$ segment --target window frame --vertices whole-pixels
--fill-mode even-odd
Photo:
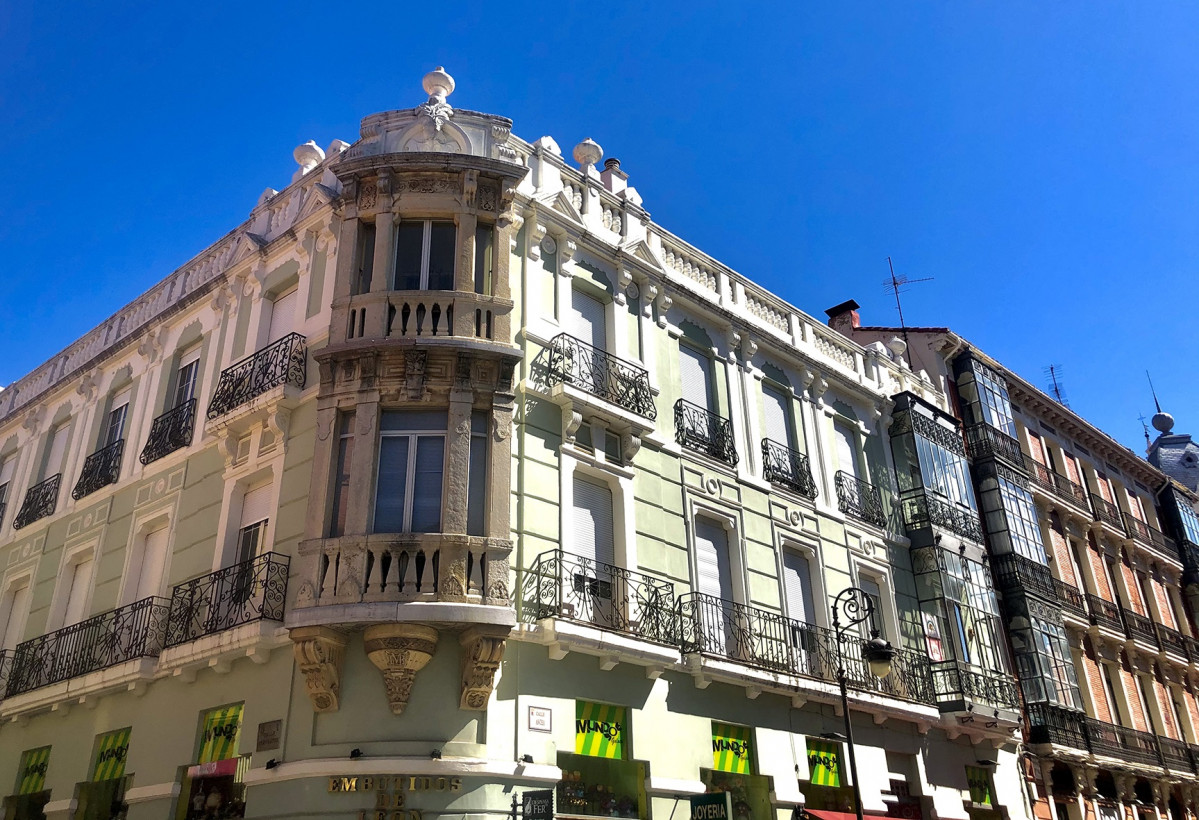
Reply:
[[[420,218],[403,219],[396,225],[393,253],[393,289],[397,291],[452,291],[456,289],[457,277],[456,254],[458,225],[454,218],[449,219],[428,217]],[[448,225],[452,230],[454,238],[449,256],[450,276],[450,288],[435,288],[429,287],[434,225]],[[420,269],[417,276],[418,284],[417,288],[401,288],[401,237],[405,227],[414,224],[422,225],[421,240]]]
[[[416,408],[390,408],[381,411],[376,453],[372,503],[371,533],[385,532],[390,533],[421,534],[441,532],[444,521],[445,470],[448,459],[449,427],[448,408],[438,408],[422,412],[444,412],[445,418],[442,428],[415,427],[398,430],[386,430],[383,420],[387,413],[412,411]],[[407,438],[409,442],[406,465],[401,530],[380,530],[377,522],[379,511],[379,484],[383,466],[382,451],[384,438]],[[415,505],[416,489],[416,466],[420,438],[441,438],[442,456],[440,489],[438,501],[438,521],[434,529],[416,531],[411,528]]]

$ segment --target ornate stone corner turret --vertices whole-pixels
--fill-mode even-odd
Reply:
[[[293,642],[293,653],[300,670],[304,677],[307,690],[315,713],[338,711],[341,669],[347,638],[341,633],[322,625],[291,629],[290,636]]]
[[[364,648],[369,659],[382,672],[389,705],[393,714],[400,715],[406,708],[417,672],[426,666],[435,653],[439,634],[436,629],[424,625],[399,623],[378,625],[367,628],[364,634]]]
[[[503,658],[506,638],[510,630],[481,627],[473,627],[463,632],[460,638],[462,649],[462,684],[460,708],[464,710],[485,710],[494,685],[495,674]]]

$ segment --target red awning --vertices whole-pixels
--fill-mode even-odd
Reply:
[[[815,820],[857,820],[857,815],[854,813],[850,813],[826,810],[817,810],[804,808],[804,813]],[[890,817],[885,813],[866,811],[862,813],[864,817]]]

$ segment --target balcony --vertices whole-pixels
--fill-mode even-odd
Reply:
[[[1139,640],[1155,648],[1159,647],[1156,624],[1149,618],[1129,610],[1125,609],[1122,613],[1125,626],[1126,635],[1131,639]]]
[[[1089,512],[1088,495],[1085,488],[1072,480],[1052,470],[1028,456],[1023,456],[1025,469],[1029,474],[1034,484],[1040,487],[1059,498]]]
[[[846,472],[838,471],[835,475],[835,485],[839,509],[842,513],[881,528],[885,527],[886,519],[882,504],[880,491],[872,485]]]
[[[831,630],[784,617],[780,614],[700,593],[691,593],[678,598],[680,649],[685,654],[698,653],[787,674],[830,682],[837,682],[838,656],[836,634]],[[854,634],[843,639],[841,656],[849,688],[932,705],[935,701],[927,656],[900,648],[892,663],[892,672],[882,680],[871,674],[862,655],[862,639]]]
[[[972,459],[977,460],[992,458],[1000,458],[1015,466],[1023,466],[1023,454],[1016,439],[986,423],[979,423],[966,429],[967,449]]]
[[[1004,674],[972,668],[955,660],[931,663],[931,674],[937,701],[943,710],[958,711],[965,709],[967,699],[1003,709],[1017,709],[1020,703],[1018,688],[1014,679]]]
[[[904,523],[909,529],[920,529],[931,525],[935,525],[953,532],[961,537],[981,544],[983,539],[981,524],[978,515],[975,511],[940,500],[921,489],[902,494],[900,501]]]
[[[141,464],[147,465],[191,444],[193,435],[197,401],[193,398],[154,419],[147,441],[139,457]]]
[[[735,447],[731,421],[683,399],[679,399],[674,406],[676,434],[676,442],[686,448],[703,454],[735,467],[739,460]]]
[[[1182,771],[1192,771],[1189,749],[1178,750],[1181,744],[1146,733],[1104,722],[1078,712],[1047,703],[1029,703],[1026,708],[1031,744],[1051,743],[1110,757],[1155,766],[1164,764]],[[1172,747],[1168,752],[1158,745],[1163,742]],[[1182,752],[1186,752],[1186,761]]]
[[[248,357],[222,371],[207,411],[207,418],[213,421],[275,388],[287,385],[303,388],[306,380],[306,338],[300,334],[292,333],[272,343]]]
[[[1120,609],[1117,604],[1087,592],[1086,597],[1091,623],[1096,626],[1105,627],[1114,632],[1123,634],[1125,631]]]
[[[1165,651],[1183,659],[1190,659],[1187,636],[1176,630],[1157,623],[1156,628],[1159,646]]]
[[[993,556],[992,566],[996,584],[1003,591],[1021,590],[1027,593],[1034,593],[1049,601],[1057,601],[1059,593],[1057,583],[1048,567],[1041,565],[1026,557],[1013,552]]]
[[[1122,536],[1126,534],[1122,521],[1121,512],[1117,506],[1095,494],[1091,494],[1090,497],[1095,520],[1108,525]]]
[[[282,621],[287,588],[289,556],[269,552],[250,560],[175,586],[171,595],[167,625],[165,647],[175,646],[212,634],[261,620]]]
[[[812,475],[808,456],[770,439],[762,439],[763,476],[767,481],[784,486],[809,499],[815,499],[819,493]]]
[[[5,695],[11,670],[13,658],[13,650],[0,650],[0,699]]]
[[[104,487],[117,482],[119,475],[125,440],[121,439],[91,454],[86,458],[79,478],[71,494],[73,499],[78,500]]]
[[[418,339],[436,344],[440,341],[465,340],[506,343],[510,336],[512,301],[504,298],[463,291],[416,290],[410,291],[372,292],[359,294],[334,302],[332,320],[335,327],[346,327],[345,340],[389,338],[394,339]]]
[[[117,608],[20,644],[14,650],[11,670],[5,691],[8,698],[42,687],[141,658],[158,656],[163,648],[170,602],[161,598],[151,597]]]
[[[1156,739],[1164,766],[1174,772],[1192,774],[1197,771],[1196,764],[1195,749],[1182,741],[1158,736]]]
[[[1127,512],[1122,512],[1124,528],[1131,537],[1143,544],[1165,552],[1173,558],[1177,555],[1177,548],[1173,541],[1165,536],[1162,532],[1144,522]]]
[[[1084,594],[1075,586],[1054,578],[1054,589],[1064,612],[1071,614],[1083,620],[1087,620],[1087,612]]]
[[[667,645],[677,645],[677,620],[675,590],[672,583],[640,573],[553,549],[536,557],[530,570],[523,574],[523,617],[534,621],[549,617],[573,621]]]
[[[550,341],[546,384],[551,387],[561,384],[570,385],[625,410],[651,420],[656,419],[656,408],[647,371],[563,332]]]
[[[13,529],[20,529],[40,519],[51,515],[55,510],[62,478],[61,474],[57,474],[28,489],[24,501],[13,522]]]

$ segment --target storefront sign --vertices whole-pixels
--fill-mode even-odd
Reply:
[[[190,766],[187,770],[187,776],[191,778],[201,778],[231,776],[236,775],[239,761],[237,757]]]
[[[118,779],[124,777],[127,754],[129,747],[131,728],[121,729],[98,736],[96,754],[93,768],[92,781],[102,781]]]
[[[199,754],[196,762],[203,764],[237,757],[243,708],[242,703],[207,711],[204,716]]]
[[[328,777],[328,793],[333,794],[374,792],[374,803],[371,809],[358,811],[358,820],[422,820],[421,810],[405,808],[406,793],[422,791],[455,792],[461,791],[461,778],[399,775]]]
[[[38,793],[44,790],[45,780],[51,748],[47,746],[25,751],[21,759],[19,774],[19,781],[17,793],[21,795]]]
[[[576,701],[576,731],[575,754],[612,759],[624,759],[625,707],[581,701]]]
[[[553,820],[554,814],[554,790],[549,790],[526,791],[522,795],[522,807],[524,820]]]
[[[731,805],[731,798],[729,792],[716,792],[714,793],[690,796],[691,820],[731,820],[732,816]]]
[[[713,722],[712,730],[713,769],[719,771],[746,774],[752,774],[750,743],[751,728]]]
[[[976,804],[994,805],[990,773],[985,767],[965,766],[971,801]]]
[[[838,787],[842,785],[841,749],[838,743],[807,739],[808,760],[810,773],[810,781],[812,785]]]

